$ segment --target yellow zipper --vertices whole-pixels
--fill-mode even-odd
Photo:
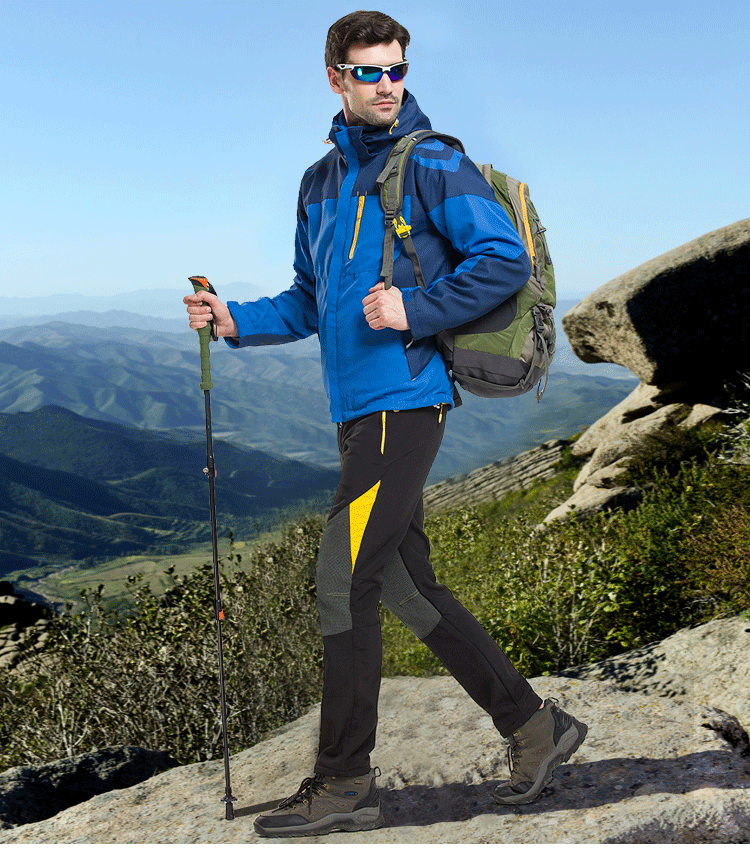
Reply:
[[[386,411],[382,411],[382,425],[381,448],[381,454],[385,454],[384,453],[386,434]]]
[[[355,252],[360,226],[365,200],[365,195],[360,195],[359,197],[357,211],[356,220],[353,239],[349,254],[349,260],[353,258]]]
[[[519,193],[522,211],[523,221],[528,245],[530,252],[530,257],[532,266],[534,265],[535,257],[534,243],[532,237],[525,197],[527,187],[527,183],[519,183]]]

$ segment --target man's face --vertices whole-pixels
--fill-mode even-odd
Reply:
[[[368,83],[355,80],[350,70],[343,71],[329,67],[327,71],[332,90],[341,96],[347,125],[391,126],[397,117],[401,106],[404,89],[404,79],[393,83],[387,74],[383,74],[378,83]],[[388,66],[401,62],[404,58],[399,42],[395,40],[389,44],[351,46],[347,54],[346,63],[355,64],[369,64]]]

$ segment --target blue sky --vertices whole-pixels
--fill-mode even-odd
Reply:
[[[291,284],[297,190],[303,170],[327,152],[322,142],[341,103],[327,85],[322,50],[330,23],[362,4],[292,0],[269,2],[182,0],[0,0],[0,102],[3,132],[0,138],[0,250],[7,291],[32,300],[53,293],[108,295],[143,288],[173,288],[183,295],[189,274],[204,274],[216,285],[249,281],[271,295]],[[406,4],[373,5],[399,19],[412,34],[408,85],[436,129],[459,136],[475,161],[488,162],[527,182],[548,233],[560,298],[580,298],[628,269],[701,234],[749,216],[750,11],[747,2],[620,2],[496,2],[414,0]]]

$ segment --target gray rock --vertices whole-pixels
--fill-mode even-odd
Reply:
[[[605,466],[592,470],[589,461],[579,474],[574,483],[574,491],[578,490],[584,484],[603,489],[610,489],[624,486],[623,476],[631,459],[624,456]]]
[[[130,787],[166,770],[180,765],[177,760],[162,752],[155,752],[132,746],[108,748],[94,752],[62,759],[48,764],[12,768],[0,774],[0,829],[45,820],[66,809],[79,804],[97,795],[116,789]]]
[[[628,396],[616,405],[582,433],[572,446],[572,454],[579,456],[592,455],[600,445],[620,433],[634,420],[650,416],[665,405],[660,401],[661,391],[658,387],[650,386],[640,383]]]
[[[581,434],[571,448],[573,456],[591,456],[580,471],[574,483],[574,493],[568,500],[549,513],[544,523],[572,515],[587,516],[595,512],[619,508],[628,509],[638,505],[642,497],[642,491],[628,486],[623,477],[630,457],[641,448],[649,435],[670,426],[693,428],[721,414],[726,406],[726,394],[718,393],[711,399],[712,403],[697,401],[684,402],[680,399],[691,395],[689,387],[658,387],[641,383],[622,401]]]
[[[747,622],[733,618],[683,632],[649,650],[630,653],[618,658],[619,675],[599,679],[593,665],[574,676],[541,677],[530,681],[541,697],[556,696],[561,706],[589,725],[588,739],[533,805],[511,810],[495,804],[491,795],[496,782],[506,779],[505,746],[488,717],[450,677],[385,679],[381,689],[380,726],[372,764],[379,766],[385,827],[370,832],[342,833],[301,840],[305,844],[378,844],[743,843],[750,832],[750,760],[742,755],[742,729],[731,716],[743,716],[732,704],[747,703]],[[295,791],[304,776],[311,773],[317,742],[319,707],[257,745],[231,758],[232,789],[237,797],[234,821],[224,820],[224,763],[215,761],[176,768],[136,786],[103,794],[47,820],[0,833],[0,844],[104,843],[237,844],[300,844],[300,839],[261,839],[252,829],[255,817]],[[677,667],[679,653],[693,657],[692,665]],[[658,693],[650,687],[655,678],[664,680]]]
[[[13,625],[0,629],[0,671],[5,672],[22,667],[25,660],[43,646],[48,637],[49,625],[48,620],[41,620],[29,626]]]
[[[743,726],[750,729],[750,620],[738,617],[713,621],[695,628],[682,630],[662,641],[650,644],[632,652],[596,663],[567,670],[564,674],[579,679],[596,679],[614,682],[620,689],[664,696],[686,698],[701,705],[712,705],[737,716]]]
[[[424,504],[425,512],[432,514],[452,508],[471,506],[499,499],[510,491],[527,488],[536,481],[552,478],[559,470],[558,464],[567,441],[551,440],[538,447],[507,459],[500,460],[465,475],[429,486],[424,490]]]
[[[707,234],[634,268],[593,292],[563,317],[562,326],[576,354],[585,362],[616,363],[629,369],[645,383],[656,385],[710,378],[724,381],[728,372],[746,366],[746,345],[750,337],[750,219],[745,219]]]
[[[542,524],[547,524],[559,519],[574,516],[584,519],[598,512],[610,511],[614,509],[627,510],[635,508],[642,501],[642,491],[634,487],[617,487],[603,488],[588,484],[582,484],[569,499],[551,511],[544,519]]]
[[[0,584],[0,672],[5,672],[17,666],[23,657],[23,650],[41,648],[47,637],[49,610],[39,603],[28,601],[15,593],[12,584],[3,580]]]
[[[49,615],[48,610],[38,603],[29,602],[15,595],[0,595],[0,627],[10,625],[30,626]]]

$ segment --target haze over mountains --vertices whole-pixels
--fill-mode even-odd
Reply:
[[[179,291],[138,291],[116,297],[52,297],[33,300],[39,317],[26,317],[26,324],[0,328],[0,412],[32,411],[45,404],[61,405],[82,416],[151,429],[183,428],[202,433],[204,426],[197,336],[187,328]],[[337,470],[338,464],[336,441],[321,378],[317,340],[311,338],[297,344],[230,351],[222,342],[211,344],[213,420],[215,437],[272,453]],[[466,395],[463,406],[452,413],[430,481],[438,481],[532,447],[552,438],[569,436],[600,416],[633,388],[636,378],[617,366],[589,366],[576,359],[558,325],[558,346],[547,389],[540,405],[533,396],[489,401]],[[112,302],[128,308],[172,311],[171,318],[129,317],[138,312],[111,309]],[[257,287],[232,285],[218,289],[222,296],[258,294]],[[29,311],[29,303],[14,299],[5,312]],[[67,310],[76,302],[93,304],[95,312]],[[559,304],[557,320],[573,302]]]

